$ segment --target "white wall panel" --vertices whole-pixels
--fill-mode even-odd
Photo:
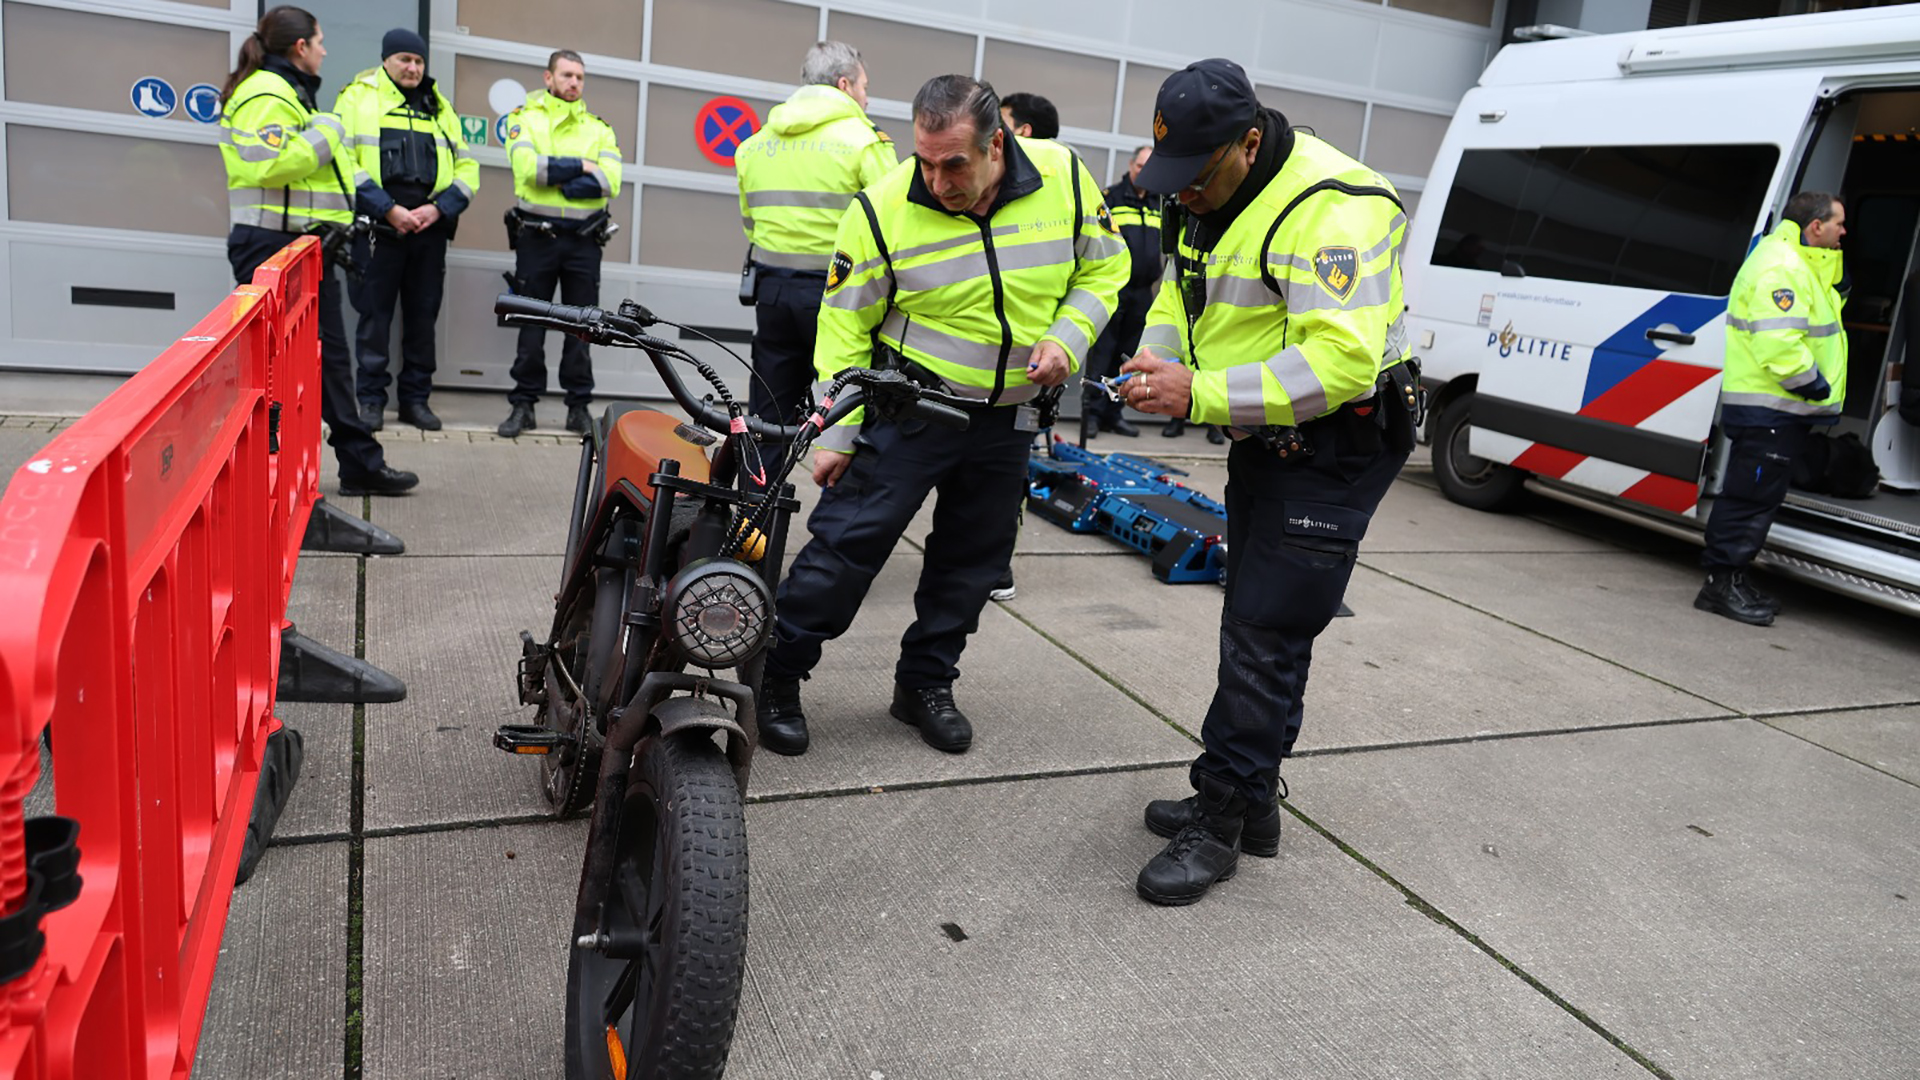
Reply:
[[[1475,83],[1491,56],[1492,35],[1438,33],[1404,25],[1382,25],[1380,45],[1381,59],[1376,85],[1382,89],[1423,97],[1457,102]]]
[[[1382,27],[1380,14],[1354,5],[1352,9],[1297,5],[1272,5],[1254,63],[1266,70],[1297,78],[1309,78],[1346,86],[1363,87],[1371,84]]]

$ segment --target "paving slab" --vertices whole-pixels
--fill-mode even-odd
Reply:
[[[276,842],[297,838],[346,838],[350,828],[353,739],[351,704],[281,703],[275,709],[281,721],[301,734],[304,756],[301,772],[273,833]],[[369,716],[377,717],[380,706],[369,706]]]
[[[1646,1075],[1621,1054],[1455,935],[1408,908],[1400,894],[1308,832],[1289,837],[1283,861],[1252,863],[1199,910],[1157,910],[1132,896],[1132,875],[1159,844],[1136,823],[1140,802],[1179,782],[1178,772],[1149,772],[749,806],[754,886],[747,983],[727,1075],[736,1080],[847,1077],[1271,1077],[1277,1060],[1296,1076],[1598,1077]],[[558,1077],[566,934],[585,826],[575,821],[376,839],[367,844],[365,1076]]]
[[[1247,860],[1236,879],[1194,909],[1161,909],[1137,900],[1132,885],[1139,867],[1162,845],[1138,823],[1143,802],[1185,786],[1182,772],[1167,770],[758,805],[749,809],[754,873],[748,983],[728,1075],[735,1080],[848,1077],[1477,1077],[1645,1076],[1624,1056],[1453,933],[1410,909],[1400,894],[1306,829],[1289,834],[1281,860]]]
[[[586,831],[585,821],[451,831],[371,839],[365,844],[364,1031],[362,1075],[372,1080],[561,1080],[566,955]]]
[[[1362,567],[1353,577],[1346,600],[1356,616],[1336,619],[1317,643],[1299,752],[1724,715],[1728,710]],[[1211,585],[1166,586],[1154,580],[1145,558],[1114,566],[1103,560],[1052,559],[1016,557],[1020,595],[1006,607],[1185,729],[1197,733],[1215,688],[1222,589]]]
[[[1920,702],[1913,658],[1920,653],[1920,621],[1831,594],[1806,592],[1768,628],[1755,628],[1691,608],[1702,578],[1687,558],[1647,554],[1506,554],[1494,559],[1471,554],[1363,555],[1362,563],[1737,710],[1752,713],[1791,713],[1810,709]]]
[[[1912,897],[1920,896],[1920,802],[1912,786],[1756,722],[1739,720],[1333,757],[1305,762],[1294,772],[1294,805],[1676,1077],[1705,1080],[1763,1077],[1909,1078],[1920,1055],[1920,1027],[1911,1022],[1920,981],[1920,945]]]
[[[369,830],[542,813],[547,807],[538,792],[538,769],[529,761],[504,754],[490,744],[499,724],[531,721],[532,709],[519,706],[514,687],[522,627],[541,635],[548,626],[561,562],[557,555],[477,558],[409,557],[368,561],[366,659],[408,682],[409,694],[402,703],[367,707],[364,823]]]
[[[1860,763],[1920,786],[1920,706],[1795,716],[1771,717],[1765,723]]]
[[[4,496],[7,487],[16,471],[35,456],[54,436],[53,432],[33,429],[0,426],[0,497]]]
[[[392,450],[395,463],[420,475],[421,485],[405,496],[371,500],[370,520],[406,540],[408,555],[557,555],[564,552],[580,454],[578,445],[516,445],[512,443],[431,442],[410,444]]]
[[[357,557],[312,558],[303,556],[298,562],[285,613],[301,634],[321,644],[350,656],[354,654],[358,615],[359,566]]]
[[[1073,770],[1130,767],[1190,760],[1194,745],[1087,668],[991,603],[963,654],[955,698],[976,730],[973,748],[964,755],[945,755],[924,745],[915,730],[889,716],[899,638],[913,618],[912,595],[921,565],[910,549],[897,553],[875,583],[849,633],[826,646],[821,665],[802,687],[813,745],[802,758],[785,758],[769,753],[756,757],[751,790],[760,796]]]
[[[274,848],[264,857],[252,879],[234,893],[205,1018],[193,1076],[198,1080],[308,1080],[338,1080],[344,1069],[347,966],[347,846],[344,842]]]

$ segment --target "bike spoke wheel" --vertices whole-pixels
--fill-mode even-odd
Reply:
[[[722,1075],[730,1046],[744,972],[748,899],[746,837],[739,793],[727,762],[710,737],[698,734],[646,739],[638,748],[618,826],[611,880],[582,887],[597,889],[598,926],[583,921],[575,935],[601,932],[607,939],[601,949],[573,946],[568,973],[567,1031],[569,1080],[715,1080]]]

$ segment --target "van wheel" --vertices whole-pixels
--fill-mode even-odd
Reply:
[[[1515,507],[1523,493],[1525,472],[1469,453],[1470,415],[1474,395],[1464,394],[1451,402],[1442,410],[1435,426],[1432,442],[1432,460],[1436,478],[1443,493],[1452,501],[1481,511],[1501,511]]]

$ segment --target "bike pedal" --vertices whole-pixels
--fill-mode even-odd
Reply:
[[[547,755],[562,751],[572,746],[575,741],[572,737],[537,725],[520,725],[510,724],[500,726],[493,739],[493,746],[509,753],[529,755]]]

